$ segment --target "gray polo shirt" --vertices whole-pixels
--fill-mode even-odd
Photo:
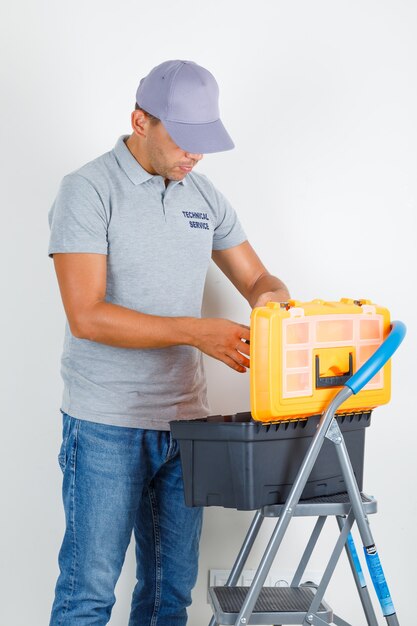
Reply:
[[[141,167],[124,143],[127,136],[121,136],[113,149],[64,177],[57,196],[49,212],[51,233],[48,253],[95,253],[107,255],[107,278],[106,301],[145,313],[164,316],[185,316],[200,317],[204,284],[213,249],[220,250],[242,244],[246,237],[231,205],[204,175],[192,171],[181,181],[171,181],[166,188],[163,177],[150,174]],[[64,388],[61,410],[77,418],[113,425],[168,430],[170,420],[200,418],[209,413],[201,351],[184,345],[160,349],[125,349],[73,337],[67,322],[61,365]]]

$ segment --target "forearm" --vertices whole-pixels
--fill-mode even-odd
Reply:
[[[179,345],[190,345],[209,355],[222,361],[237,371],[244,373],[248,365],[250,328],[225,319],[185,317],[161,317],[142,313],[111,303],[100,301],[69,322],[71,331],[76,337],[116,347],[137,349],[164,348]]]
[[[101,301],[83,313],[73,325],[71,331],[79,338],[117,347],[138,349],[151,348],[163,348],[178,345],[194,345],[198,334],[199,319],[190,317],[165,317],[146,314],[112,303]]]
[[[273,300],[284,302],[290,300],[290,294],[285,284],[278,278],[270,274],[266,273],[261,275],[252,286],[247,296],[247,300],[252,307],[256,304],[259,298],[264,294],[275,292]]]
[[[61,294],[71,333],[78,338],[115,347],[135,349],[158,349],[181,345],[189,345],[212,357],[222,361],[237,371],[245,372],[248,365],[250,329],[246,326],[225,319],[190,317],[168,317],[148,314],[105,301],[106,285],[106,255],[75,253],[73,254],[53,254]]]
[[[268,272],[247,240],[240,245],[224,250],[217,250],[213,251],[213,259],[218,266],[235,286],[252,307],[257,306],[262,306],[269,301],[283,302],[287,301],[290,297],[288,290],[284,283],[279,279]]]

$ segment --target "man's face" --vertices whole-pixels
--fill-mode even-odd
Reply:
[[[161,122],[153,123],[149,120],[147,121],[146,140],[147,156],[149,164],[156,173],[169,180],[178,181],[183,179],[203,157],[203,154],[188,153],[176,145]]]

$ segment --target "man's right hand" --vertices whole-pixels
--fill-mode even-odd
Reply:
[[[195,337],[190,343],[206,354],[219,360],[238,372],[244,373],[250,365],[248,357],[250,353],[249,343],[250,337],[250,330],[248,326],[243,325],[224,319],[208,318],[190,320],[190,328]]]
[[[106,256],[102,254],[76,253],[54,253],[54,262],[62,298],[71,332],[76,337],[116,347],[137,349],[162,348],[178,345],[190,345],[223,362],[235,370],[244,373],[249,365],[249,327],[224,319],[181,317],[165,317],[147,314],[105,301],[106,287]]]

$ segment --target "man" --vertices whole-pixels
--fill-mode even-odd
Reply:
[[[129,626],[184,626],[197,571],[198,544],[201,527],[201,509],[185,507],[177,442],[170,437],[169,420],[199,418],[209,414],[202,360],[202,352],[243,373],[249,365],[249,327],[223,319],[201,319],[201,304],[206,273],[211,257],[252,306],[289,299],[285,284],[269,274],[249,244],[231,205],[206,177],[192,171],[205,153],[232,149],[233,143],[219,118],[217,83],[209,71],[190,61],[167,61],[154,68],[140,83],[131,119],[132,134],[120,137],[114,149],[64,177],[50,214],[51,235],[49,253],[53,257],[67,320],[61,372],[65,383],[62,407],[63,437],[59,460],[63,473],[63,497],[67,526],[59,557],[60,568],[50,626],[91,626],[108,624],[115,599],[114,590],[133,530],[136,539],[137,581],[133,594]]]

